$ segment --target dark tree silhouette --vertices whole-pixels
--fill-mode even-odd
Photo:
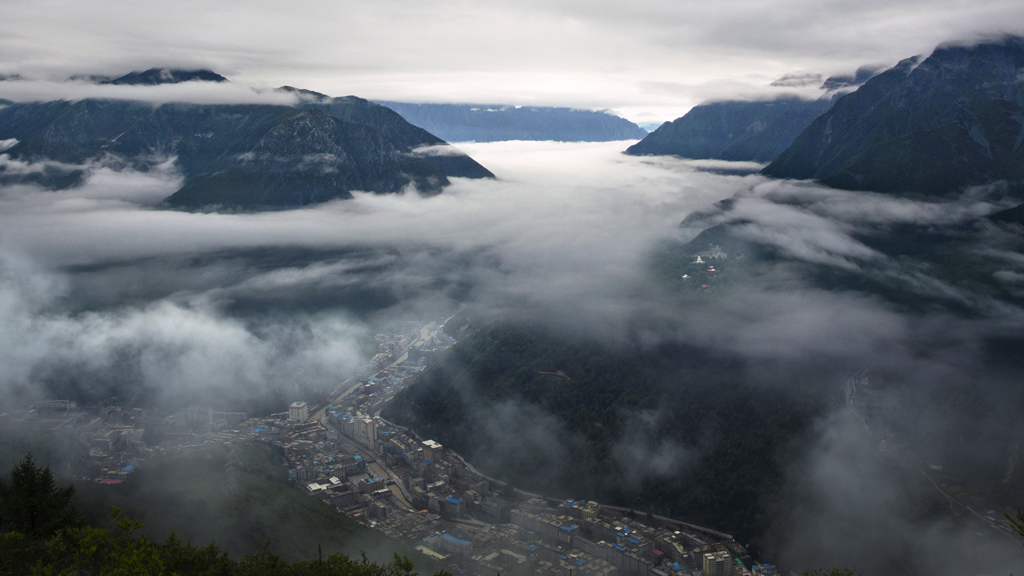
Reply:
[[[84,526],[85,522],[72,502],[75,492],[74,486],[58,488],[49,467],[40,468],[29,453],[11,472],[9,482],[0,482],[0,527],[4,532],[15,531],[32,538],[46,538],[60,530]]]

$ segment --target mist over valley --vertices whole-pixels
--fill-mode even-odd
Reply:
[[[791,74],[734,99],[711,98],[642,139],[602,141],[639,126],[605,112],[511,105],[491,124],[470,105],[423,103],[476,142],[447,141],[371,100],[291,88],[244,87],[204,68],[152,68],[124,74],[82,74],[65,81],[0,77],[0,467],[4,480],[28,451],[76,489],[80,506],[92,526],[112,527],[103,510],[118,505],[147,525],[143,536],[160,542],[172,531],[195,544],[216,540],[233,559],[262,550],[299,561],[340,551],[387,563],[392,551],[412,555],[421,573],[441,569],[520,574],[686,575],[799,573],[835,567],[861,574],[1010,574],[1024,566],[1024,546],[1012,520],[1024,500],[1020,447],[1024,434],[1024,230],[1020,220],[1024,51],[1019,36],[942,44],[931,53],[845,75]]]

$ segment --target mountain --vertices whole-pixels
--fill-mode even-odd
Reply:
[[[862,66],[856,70],[853,74],[845,74],[835,75],[828,78],[821,84],[821,89],[832,91],[855,88],[858,87],[877,74],[882,71],[884,67],[874,66]]]
[[[767,162],[786,149],[809,124],[828,109],[831,103],[828,99],[804,100],[793,96],[765,101],[731,101],[704,103],[695,107],[682,117],[665,124],[625,151],[631,155],[670,155],[688,158]]]
[[[644,138],[646,131],[628,120],[608,113],[566,108],[471,104],[420,104],[380,101],[379,103],[400,114],[408,121],[450,142],[469,141],[484,142],[514,140],[588,141],[612,141]]]
[[[1024,225],[1024,203],[1015,207],[997,212],[989,217],[992,221],[1000,222],[1020,224]]]
[[[288,208],[349,197],[354,190],[382,193],[400,192],[412,183],[421,193],[436,193],[449,183],[448,177],[494,177],[490,172],[445,142],[408,123],[392,111],[359,98],[349,97],[291,106],[255,105],[150,104],[115,100],[60,101],[12,104],[0,110],[0,140],[16,139],[17,143],[4,152],[14,159],[36,163],[40,170],[18,171],[0,167],[0,182],[33,182],[52,189],[68,188],[82,182],[89,162],[101,161],[143,170],[172,155],[185,179],[182,187],[164,201],[168,206],[186,209],[207,208],[253,210]]]
[[[282,90],[294,91],[304,99],[303,108],[320,110],[335,118],[373,128],[406,150],[417,154],[447,176],[474,178],[494,178],[493,174],[466,155],[458,152],[439,137],[411,123],[390,108],[355,96],[349,96],[334,98],[315,92],[287,87]]]
[[[190,70],[159,68],[153,68],[140,72],[132,72],[123,76],[102,82],[106,84],[121,85],[149,85],[170,84],[193,81],[216,82],[227,82],[226,78],[212,71],[204,69]]]
[[[969,46],[947,45],[938,47],[927,59],[909,58],[864,83],[859,89],[839,99],[829,111],[811,123],[789,148],[763,170],[763,174],[777,178],[812,179],[837,188],[933,196],[948,195],[966,186],[1001,180],[1019,183],[1024,179],[1024,85],[1020,81],[1024,60],[1024,38],[1008,37],[1002,40]]]
[[[738,535],[745,542],[762,534],[769,524],[768,496],[778,490],[785,474],[776,454],[796,441],[825,404],[839,401],[838,394],[803,388],[803,384],[772,388],[750,376],[758,370],[741,360],[685,345],[648,346],[640,343],[612,346],[567,332],[505,318],[476,326],[411,385],[386,405],[381,417],[413,428],[420,436],[433,438],[469,459],[482,472],[507,481],[521,489],[549,496],[593,499],[676,515]],[[447,322],[448,326],[462,326],[466,318]],[[551,375],[558,369],[567,377]]]

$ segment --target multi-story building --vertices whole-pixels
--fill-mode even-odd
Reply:
[[[374,419],[366,417],[361,417],[355,419],[355,427],[353,437],[371,451],[376,449],[377,431],[377,425]]]
[[[386,488],[386,480],[383,478],[371,478],[373,477],[361,480],[358,486],[361,493],[368,494]]]
[[[600,511],[600,506],[597,502],[580,500],[568,500],[559,505],[559,511],[577,519],[589,519],[596,518]]]
[[[289,420],[301,423],[306,421],[308,418],[308,406],[306,402],[294,402],[289,407]]]
[[[464,554],[473,550],[473,546],[471,541],[460,539],[450,534],[442,534],[439,544],[441,548],[441,551],[451,554]]]
[[[179,429],[200,434],[212,432],[213,424],[213,411],[212,407],[208,407],[191,406],[178,411],[175,415],[175,426]]]
[[[733,565],[731,555],[726,551],[718,551],[716,552],[705,552],[702,558],[702,568],[706,576],[731,576]]]

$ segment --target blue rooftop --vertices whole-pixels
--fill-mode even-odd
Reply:
[[[461,546],[469,546],[471,543],[468,541],[459,539],[449,534],[442,534],[442,538],[449,541]]]
[[[121,469],[123,470],[122,471],[130,472],[134,470],[134,466],[130,464]]]
[[[449,497],[445,499],[447,502],[455,504],[461,504],[462,500],[453,497]]]

